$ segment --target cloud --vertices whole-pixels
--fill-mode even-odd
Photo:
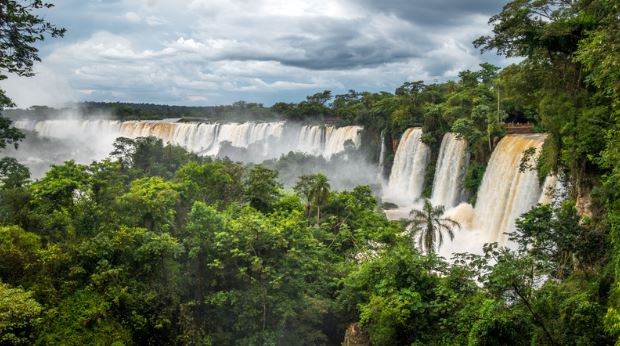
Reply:
[[[65,39],[44,42],[41,52],[44,67],[62,77],[80,99],[136,101],[181,104],[220,104],[242,99],[270,104],[278,100],[293,101],[321,89],[330,89],[337,93],[348,89],[392,91],[406,80],[442,80],[455,77],[461,69],[475,68],[484,58],[503,65],[503,60],[489,56],[481,57],[471,44],[472,39],[488,32],[487,17],[498,10],[499,4],[493,0],[439,0],[431,2],[419,0],[340,0],[309,0],[305,1],[265,0],[245,1],[192,0],[183,4],[161,0],[130,0],[96,1],[66,0],[50,11],[50,20],[69,29]]]
[[[128,21],[133,23],[137,23],[141,21],[143,19],[136,13],[131,11],[126,13],[125,13],[123,17]]]
[[[0,82],[0,88],[6,90],[9,97],[20,107],[29,107],[35,105],[61,106],[69,102],[77,101],[79,98],[77,94],[64,77],[53,70],[41,64],[37,64],[34,68],[35,76],[29,78],[10,75],[8,79]]]

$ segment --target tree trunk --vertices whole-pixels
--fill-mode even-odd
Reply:
[[[515,292],[524,303],[532,315],[534,319],[539,325],[543,330],[551,345],[556,345],[555,341],[546,327],[542,319],[534,311],[531,305],[527,299],[523,296],[516,285],[512,285]]]

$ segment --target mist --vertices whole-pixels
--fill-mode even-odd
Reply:
[[[26,137],[17,150],[13,148],[5,150],[5,155],[16,158],[30,169],[34,179],[42,177],[52,164],[59,164],[70,159],[82,164],[89,164],[93,161],[105,159],[113,149],[114,140],[119,137],[135,138],[153,136],[161,139],[166,143],[180,146],[199,155],[217,158],[226,158],[248,164],[262,164],[278,171],[281,183],[288,188],[292,187],[300,175],[321,173],[327,175],[333,189],[342,190],[361,185],[369,185],[380,195],[379,170],[377,164],[369,162],[361,146],[361,127],[354,126],[338,127],[322,125],[311,125],[289,121],[257,122],[190,122],[178,119],[135,121],[115,121],[112,115],[104,112],[86,113],[79,107],[59,110],[44,108],[23,112],[15,110],[7,113],[14,121],[14,125],[25,132]]]
[[[8,112],[10,117],[14,121],[13,125],[23,131],[25,135],[25,139],[19,143],[18,148],[8,147],[3,151],[4,155],[15,158],[30,169],[32,178],[38,179],[44,175],[52,164],[60,164],[71,159],[80,164],[86,164],[106,158],[112,150],[114,140],[118,135],[113,128],[98,125],[114,122],[110,114],[100,113],[90,115],[87,122],[81,111],[77,109],[65,109],[45,114],[45,120],[16,117],[14,112]]]

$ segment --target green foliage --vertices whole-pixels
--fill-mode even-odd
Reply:
[[[16,159],[12,158],[5,157],[5,158],[0,159],[0,181],[2,185],[2,189],[18,188],[23,186],[27,184],[30,177],[30,173],[27,167],[19,163]]]
[[[18,148],[19,142],[25,138],[25,135],[18,129],[12,126],[12,121],[4,117],[0,117],[0,149],[6,148],[7,145],[12,145],[16,148]],[[10,106],[12,105],[11,101],[4,95],[4,91],[0,89],[0,110],[5,106],[9,105]],[[4,79],[5,76],[0,75],[0,80]]]
[[[528,338],[531,333],[529,322],[523,312],[516,309],[510,310],[505,304],[488,298],[479,305],[478,317],[468,334],[467,339],[467,344],[471,346],[496,345],[530,345]]]
[[[283,186],[277,181],[277,171],[271,170],[261,165],[257,165],[251,169],[244,184],[244,196],[251,206],[262,212],[268,212],[272,210],[280,195],[279,189]]]
[[[51,312],[41,337],[37,340],[37,344],[43,345],[50,344],[80,345],[89,344],[123,345],[132,344],[130,333],[117,321],[113,319],[110,313],[110,305],[98,294],[86,291],[78,291],[60,304],[58,311]]]
[[[543,263],[551,265],[550,274],[564,280],[573,270],[593,268],[601,259],[595,254],[605,253],[606,235],[594,229],[579,217],[576,211],[574,202],[566,201],[556,208],[546,205],[538,205],[522,216],[517,222],[517,231],[509,235],[509,239],[519,245],[519,250],[527,253]]]
[[[135,139],[131,139],[120,137],[114,143],[114,150],[110,155],[119,161],[123,167],[127,169],[132,176],[160,176],[164,178],[171,178],[179,167],[190,161],[200,162],[202,160],[197,155],[188,152],[179,146],[172,145],[168,144],[164,145],[162,140],[154,137],[142,137]]]
[[[129,191],[119,199],[120,206],[125,212],[128,224],[146,228],[155,232],[169,231],[174,224],[174,218],[176,212],[174,208],[179,201],[179,195],[174,184],[166,181],[158,177],[136,179],[131,185]]]
[[[4,345],[26,345],[31,344],[37,332],[42,323],[41,315],[43,311],[43,307],[32,297],[32,292],[26,291],[20,288],[14,288],[4,283],[0,282],[0,343]]]
[[[460,286],[451,286],[451,274],[444,276],[438,273],[445,273],[446,265],[434,256],[421,256],[408,245],[399,245],[362,264],[343,280],[343,288],[340,292],[338,299],[350,311],[359,313],[362,324],[368,330],[372,343],[376,345],[415,344],[442,344],[442,337],[446,340],[457,339],[453,317],[461,307],[461,303],[471,294],[465,288],[473,284],[466,276],[461,278]]]
[[[300,176],[298,181],[294,188],[294,189],[302,198],[305,202],[306,215],[309,217],[312,209],[316,210],[316,225],[320,224],[321,211],[321,207],[327,203],[329,198],[329,192],[330,186],[328,182],[328,178],[324,175],[319,173],[314,175],[306,175]]]
[[[482,182],[486,168],[486,164],[482,164],[475,162],[470,162],[467,168],[465,176],[463,185],[469,197],[468,202],[474,206],[476,202],[477,194],[478,190]]]
[[[27,232],[17,226],[11,226],[7,227],[0,227],[0,276],[6,282],[16,284],[25,279],[30,278],[38,263],[39,251],[41,246],[39,237],[35,234]]]

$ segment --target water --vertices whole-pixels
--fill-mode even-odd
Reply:
[[[454,242],[446,241],[439,253],[449,259],[453,253],[462,252],[480,253],[483,244],[493,242],[509,246],[506,233],[515,232],[515,221],[537,203],[549,203],[561,184],[552,176],[547,178],[542,188],[535,170],[520,171],[520,165],[524,152],[530,148],[535,148],[538,154],[546,135],[534,134],[508,135],[501,140],[493,152],[490,159],[477,195],[477,203],[475,207],[467,203],[463,203],[463,180],[468,160],[465,142],[457,140],[455,135],[449,133],[444,136],[438,157],[431,199],[434,205],[444,205],[446,209],[445,217],[449,217],[459,222],[462,228],[455,232]],[[419,140],[422,133],[420,129],[409,129],[404,133],[398,148],[384,200],[398,202],[399,208],[386,211],[386,216],[391,219],[407,218],[411,209],[423,207],[419,197],[423,185],[424,171],[421,167],[427,167],[427,150]],[[397,199],[398,190],[405,198]]]
[[[397,149],[387,187],[384,193],[384,200],[396,203],[402,206],[413,205],[422,194],[426,169],[430,156],[430,150],[427,145],[421,141],[422,131],[420,128],[411,128],[406,130],[402,136]]]
[[[467,168],[468,158],[466,151],[467,143],[463,140],[458,140],[455,134],[451,133],[446,133],[443,138],[441,145],[437,162],[433,185],[431,201],[433,205],[442,205],[447,209],[453,208],[463,201],[464,192],[463,183]]]
[[[315,125],[299,126],[281,121],[277,122],[209,123],[186,123],[167,120],[159,121],[128,121],[122,122],[111,120],[17,120],[15,126],[25,130],[36,131],[40,136],[44,137],[68,140],[96,148],[97,156],[90,159],[101,159],[111,151],[114,139],[121,136],[131,138],[154,136],[168,143],[175,144],[202,155],[217,156],[225,142],[233,147],[247,149],[252,147],[252,156],[248,161],[256,162],[264,159],[275,158],[290,151],[297,151],[316,156],[322,156],[327,159],[345,150],[345,143],[349,141],[358,149],[361,143],[361,132],[363,128],[359,126],[336,127]]]
[[[508,135],[501,140],[495,149],[490,159],[478,193],[475,209],[476,219],[475,227],[485,231],[489,242],[498,242],[502,244],[506,242],[506,233],[515,231],[515,220],[537,203],[540,198],[542,190],[535,170],[527,170],[520,173],[520,165],[524,151],[530,148],[540,149],[545,139],[545,135]]]

